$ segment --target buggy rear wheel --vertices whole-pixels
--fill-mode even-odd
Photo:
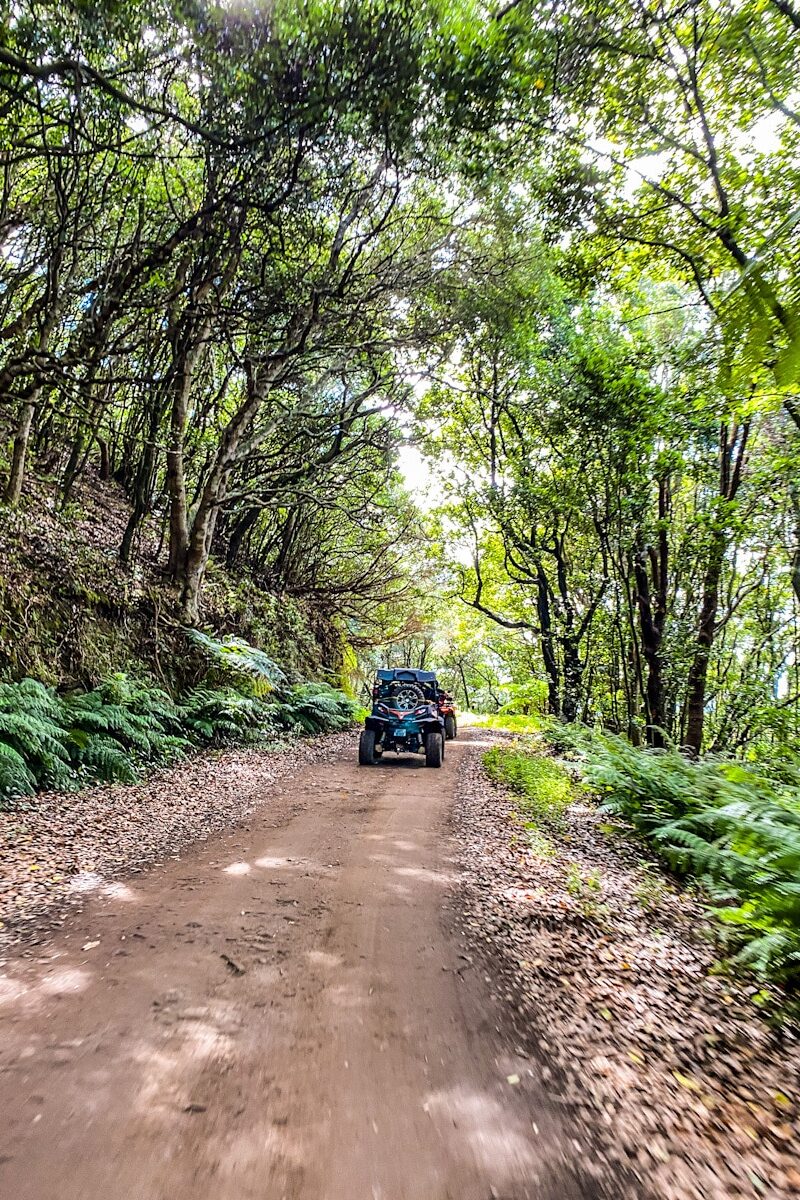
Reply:
[[[376,735],[374,730],[365,729],[360,733],[359,748],[359,765],[363,765],[371,766],[376,764],[375,745]]]
[[[444,738],[441,732],[435,731],[428,733],[425,738],[425,759],[426,767],[434,767],[438,768],[442,766],[444,754]]]
[[[445,735],[448,740],[456,739],[457,734],[457,728],[456,719],[453,714],[447,714],[445,717]]]

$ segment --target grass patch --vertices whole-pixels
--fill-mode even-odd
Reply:
[[[608,907],[602,901],[603,890],[600,875],[595,871],[584,872],[578,863],[569,864],[566,875],[566,890],[575,902],[578,909],[584,918],[591,920],[601,920],[608,915]]]
[[[543,725],[542,718],[533,715],[505,714],[500,713],[470,716],[469,725],[475,728],[483,728],[522,735],[537,733],[541,730]]]
[[[555,857],[556,849],[552,840],[533,820],[524,822],[527,835],[529,850],[536,857],[542,859],[551,859]]]
[[[491,779],[506,786],[522,800],[521,809],[523,815],[535,823],[559,827],[563,822],[563,815],[572,798],[572,782],[565,768],[551,759],[517,745],[495,746],[484,755],[484,766]]]

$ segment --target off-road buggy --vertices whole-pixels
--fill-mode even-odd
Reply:
[[[424,753],[426,766],[441,767],[444,755],[445,731],[445,717],[439,712],[439,698],[442,693],[434,672],[408,668],[378,670],[373,688],[372,712],[366,719],[359,743],[359,765],[375,765],[386,751]]]
[[[440,691],[438,697],[438,710],[444,721],[444,726],[445,736],[447,740],[451,740],[457,737],[457,721],[455,703],[454,698],[451,694],[444,691]]]

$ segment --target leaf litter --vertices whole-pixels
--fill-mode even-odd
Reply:
[[[113,896],[125,893],[119,881],[168,858],[177,859],[186,846],[243,822],[257,807],[270,802],[280,781],[296,772],[300,765],[335,759],[344,752],[352,754],[353,734],[333,733],[314,739],[293,739],[271,748],[204,752],[153,773],[142,783],[100,785],[74,793],[42,793],[19,804],[0,815],[0,951],[20,942],[36,945],[51,927],[80,910],[88,893]],[[83,949],[90,950],[99,943],[90,942]]]
[[[759,986],[719,973],[712,926],[699,901],[647,862],[644,847],[580,798],[567,809],[560,829],[546,829],[547,853],[515,809],[516,798],[485,775],[479,753],[463,756],[453,819],[464,859],[458,899],[464,948],[479,959],[521,1042],[528,1047],[553,1098],[571,1111],[592,1141],[595,1159],[624,1168],[640,1180],[643,1193],[669,1200],[783,1200],[800,1195],[800,1049],[792,1027],[772,1028],[758,1008]]]

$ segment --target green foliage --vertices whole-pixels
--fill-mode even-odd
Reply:
[[[214,746],[248,744],[259,740],[259,734],[270,729],[267,710],[264,705],[254,697],[243,695],[233,688],[219,689],[201,687],[191,691],[178,707],[182,725],[194,744]]]
[[[195,645],[199,647],[211,662],[213,667],[210,678],[231,684],[243,693],[263,697],[286,680],[282,670],[267,654],[238,637],[230,636],[220,640],[199,630],[190,628],[186,630],[187,636]]]
[[[542,728],[542,722],[539,717],[499,713],[473,717],[470,722],[474,727],[491,729],[523,735],[536,733]]]
[[[572,898],[581,914],[587,919],[597,919],[606,915],[608,910],[601,900],[602,892],[602,884],[599,874],[593,871],[584,872],[578,863],[573,862],[567,867],[566,882],[566,888],[568,893]]]
[[[673,870],[699,879],[713,900],[715,914],[723,924],[739,963],[792,989],[800,986],[800,788],[795,784],[780,784],[740,764],[722,760],[690,761],[674,751],[642,751],[617,737],[583,734],[582,760],[585,780],[601,794],[604,809],[624,817],[643,833]]]
[[[505,690],[509,698],[499,709],[499,715],[515,715],[534,716],[546,713],[548,702],[548,688],[544,681],[536,679],[528,679],[522,682],[508,684]]]
[[[324,684],[309,683],[269,693],[269,701],[259,694],[266,664],[275,665],[244,642],[236,640],[232,676],[242,681],[242,687],[205,685],[192,690],[177,702],[161,689],[137,681],[116,672],[93,691],[64,696],[34,680],[0,684],[0,804],[43,789],[72,790],[96,781],[134,782],[147,767],[172,761],[194,748],[256,744],[281,733],[315,735],[348,728],[353,722],[356,704],[342,693]],[[255,689],[242,662],[255,664],[257,671]]]
[[[546,738],[548,743],[559,755],[573,757],[581,751],[585,745],[588,732],[586,727],[576,724],[569,724],[552,718],[540,723],[540,729]]]
[[[327,731],[344,730],[354,723],[357,705],[341,691],[325,684],[311,683],[293,687],[281,702],[271,710],[277,727],[289,732],[314,735]]]
[[[562,822],[564,812],[572,799],[572,783],[565,768],[548,757],[530,751],[517,744],[509,746],[495,746],[484,755],[484,765],[489,777],[507,787],[523,800],[523,810],[525,814],[542,823],[557,826]]]
[[[7,796],[32,794],[37,788],[69,787],[74,777],[67,734],[63,718],[64,706],[52,690],[33,680],[27,679],[18,684],[0,684],[0,799]]]

